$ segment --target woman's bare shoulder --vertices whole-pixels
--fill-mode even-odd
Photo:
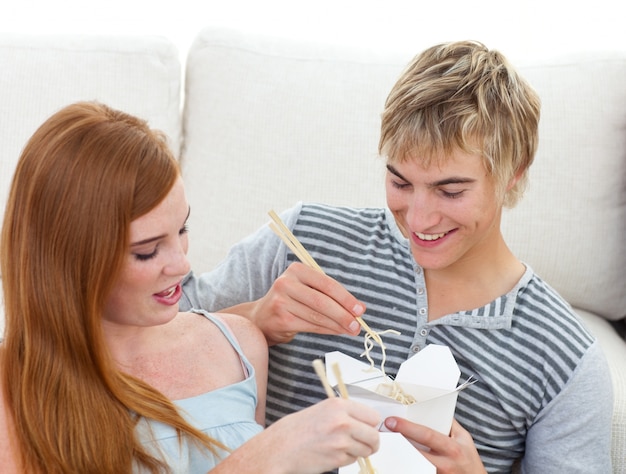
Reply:
[[[214,315],[222,320],[231,330],[237,339],[243,347],[250,346],[257,347],[267,352],[267,344],[264,336],[260,329],[255,324],[245,317],[236,314],[228,313],[219,313]]]
[[[245,355],[254,366],[258,376],[259,380],[263,380],[267,377],[268,355],[268,346],[265,337],[259,328],[252,322],[245,317],[236,314],[226,313],[219,313],[214,316],[219,317],[231,330],[237,340]],[[263,394],[265,389],[265,385],[263,385]]]
[[[257,361],[262,364],[267,355],[268,349],[266,340],[263,334],[255,324],[243,316],[230,313],[212,313],[212,316],[221,321],[235,338],[246,356],[253,362]],[[180,327],[184,328],[185,332],[194,333],[193,344],[200,348],[205,347],[208,341],[212,341],[211,347],[230,345],[224,337],[220,337],[222,333],[221,329],[202,314],[194,313],[179,313],[178,318]]]

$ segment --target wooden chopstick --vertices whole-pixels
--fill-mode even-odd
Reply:
[[[326,392],[328,398],[333,398],[336,396],[334,391],[328,380],[327,376],[326,376],[324,364],[321,359],[315,359],[313,362],[313,366],[322,384],[322,385]]]
[[[273,221],[273,225],[270,223],[270,228],[285,242],[299,259],[304,263],[322,273],[324,273],[322,269],[284,223],[282,221],[275,211],[271,210],[268,213]]]
[[[324,364],[320,358],[313,361],[313,366],[329,398],[332,398],[336,396],[334,391],[331,386],[326,375]],[[338,383],[338,388],[342,398],[347,399],[348,397],[348,392],[341,375],[339,364],[336,361],[332,366],[333,371]],[[375,474],[375,470],[372,465],[369,457],[358,457],[357,459],[360,469],[359,474]]]
[[[296,256],[300,261],[310,267],[315,269],[320,272],[324,273],[323,269],[316,262],[304,247],[297,239],[290,230],[282,221],[275,211],[271,210],[268,213],[274,222],[270,223],[270,228],[277,234]],[[383,347],[383,343],[380,335],[373,331],[365,321],[360,316],[355,318],[364,330],[368,333],[373,340]]]

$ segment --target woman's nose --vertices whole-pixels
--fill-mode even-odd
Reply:
[[[165,269],[165,272],[170,275],[186,275],[190,270],[190,264],[187,255],[187,246],[182,242],[181,245],[177,246],[171,253],[170,257]]]

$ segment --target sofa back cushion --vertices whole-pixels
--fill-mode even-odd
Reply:
[[[411,52],[358,50],[207,27],[199,34],[189,53],[186,72],[185,139],[182,163],[192,210],[191,259],[195,271],[205,271],[216,265],[232,244],[268,220],[268,209],[282,210],[300,200],[315,200],[333,204],[364,206],[384,204],[382,160],[377,156],[380,116],[388,92],[407,63],[422,47]],[[605,54],[579,55],[517,66],[539,93],[543,101],[539,149],[526,196],[516,209],[505,212],[503,227],[506,239],[517,255],[563,294],[573,305],[615,320],[626,313],[626,149],[626,51]]]
[[[538,151],[530,172],[529,191],[517,207],[504,213],[503,226],[505,237],[515,253],[526,261],[573,305],[609,319],[618,319],[626,315],[626,50],[619,52],[571,55],[520,65],[520,71],[536,89],[542,100],[542,110]]]
[[[180,108],[181,72],[179,53],[171,41],[155,37],[93,36],[61,36],[0,34],[0,192],[0,211],[3,215],[10,184],[19,155],[27,140],[41,123],[60,108],[74,102],[84,100],[97,100],[148,120],[150,125],[165,132],[171,140],[171,144],[177,154],[180,148],[181,118]],[[2,310],[0,304],[0,332],[3,326]]]
[[[150,124],[168,134],[177,153],[180,146],[180,107],[181,69],[178,52],[172,43],[162,38],[151,37],[99,36],[69,36],[0,34],[0,141],[2,148],[0,159],[0,210],[3,212],[12,175],[20,153],[27,140],[41,123],[60,108],[76,101],[97,100],[148,120]]]
[[[192,209],[191,215],[190,254],[194,270],[203,271],[214,267],[225,255],[231,245],[267,221],[270,208],[279,212],[301,200],[360,206],[384,205],[383,167],[377,153],[379,118],[387,91],[394,83],[404,60],[373,56],[367,52],[217,29],[206,28],[198,35],[189,52],[186,69],[186,100],[184,112],[185,140],[182,157],[183,172]]]

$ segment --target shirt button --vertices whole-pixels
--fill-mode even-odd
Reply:
[[[424,328],[420,330],[420,335],[423,336],[427,336],[428,334],[428,330]]]
[[[423,316],[424,314],[425,316],[427,312],[426,308],[420,308],[419,310],[419,314]]]
[[[420,348],[419,346],[413,346],[411,350],[412,350],[413,353],[415,353],[419,352]]]
[[[420,287],[419,289],[418,287],[417,294],[419,295],[423,295],[424,293],[424,288]]]

